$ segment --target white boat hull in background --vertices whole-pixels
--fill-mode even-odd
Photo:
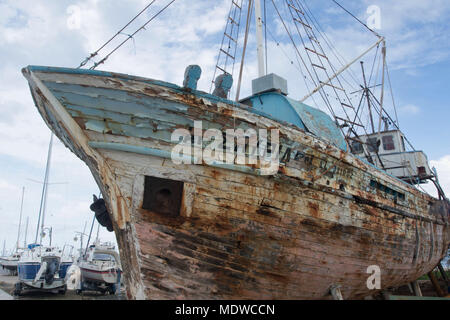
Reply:
[[[117,271],[114,269],[105,270],[88,268],[82,266],[80,267],[81,275],[81,276],[83,280],[87,280],[93,282],[110,284],[114,284],[117,283],[118,275]]]

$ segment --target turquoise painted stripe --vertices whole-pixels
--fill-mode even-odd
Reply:
[[[139,154],[144,155],[148,155],[162,158],[167,159],[172,159],[172,154],[168,151],[145,147],[119,143],[104,142],[90,141],[89,146],[96,149],[104,149],[109,150],[126,152]],[[236,171],[244,173],[257,175],[261,175],[261,170],[252,168],[247,166],[243,166],[231,164],[216,162],[212,162],[209,166],[227,170]],[[197,163],[197,158],[192,156],[190,157],[186,156],[182,156],[183,160],[193,163]]]

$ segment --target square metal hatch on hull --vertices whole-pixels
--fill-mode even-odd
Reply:
[[[143,205],[143,209],[147,210],[170,217],[176,217],[180,215],[180,211],[182,199],[184,182],[148,176],[145,176],[144,194]]]

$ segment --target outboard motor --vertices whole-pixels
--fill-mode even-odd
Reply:
[[[58,272],[60,263],[58,258],[51,258],[47,260],[47,267],[44,276],[45,282],[47,285],[51,285],[53,283],[55,276],[56,273]]]
[[[95,216],[100,225],[107,228],[108,231],[111,232],[113,231],[112,220],[111,222],[110,216],[105,203],[104,199],[100,198],[100,199],[93,195],[94,202],[90,207],[91,211],[95,212]]]

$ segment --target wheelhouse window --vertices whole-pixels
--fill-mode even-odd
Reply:
[[[389,136],[384,136],[382,137],[383,145],[383,149],[386,151],[390,151],[395,150],[395,147],[394,140],[392,135],[387,135]]]
[[[369,152],[373,153],[377,153],[379,150],[379,140],[376,138],[370,138],[367,140],[367,144],[369,151]]]
[[[359,154],[363,153],[363,147],[361,143],[356,141],[351,144],[352,153],[355,154]]]

